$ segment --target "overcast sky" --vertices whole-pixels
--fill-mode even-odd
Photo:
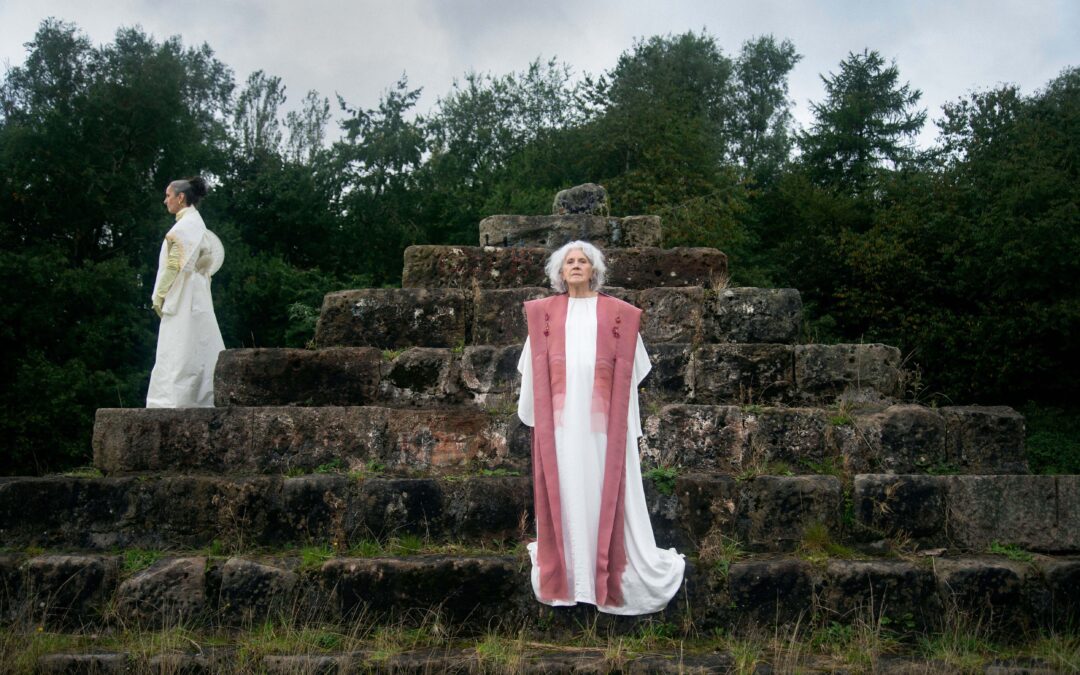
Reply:
[[[159,39],[179,34],[187,46],[207,42],[240,82],[256,68],[282,78],[292,105],[310,88],[332,98],[339,92],[351,106],[373,107],[384,91],[405,72],[412,87],[424,87],[419,109],[426,110],[469,70],[499,74],[522,70],[535,58],[555,58],[570,65],[576,75],[607,71],[636,38],[703,30],[715,37],[727,55],[735,56],[744,41],[764,33],[791,40],[803,58],[789,77],[797,123],[810,124],[809,102],[824,98],[820,75],[834,70],[847,53],[873,48],[898,65],[902,79],[920,90],[931,120],[938,117],[941,104],[977,90],[1014,82],[1030,95],[1068,66],[1080,65],[1080,0],[807,0],[802,2],[773,0],[532,0],[358,0],[334,2],[330,0],[0,0],[0,65],[17,66],[25,59],[25,47],[43,18],[51,16],[75,23],[97,44],[110,42],[118,26],[138,25]],[[926,145],[936,137],[931,123],[920,140]]]

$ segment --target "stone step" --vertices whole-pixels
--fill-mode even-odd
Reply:
[[[327,545],[340,550],[409,535],[435,548],[449,544],[471,546],[512,545],[532,534],[532,488],[529,476],[481,475],[435,478],[401,478],[323,473],[292,477],[144,476],[89,479],[65,477],[0,479],[0,534],[6,546],[95,551],[129,547],[167,550],[216,546],[236,551],[260,547]],[[658,472],[643,479],[654,531],[659,545],[702,556],[719,541],[736,542],[743,551],[775,552],[796,550],[817,532],[837,543],[869,552],[899,547],[947,549],[956,552],[985,552],[995,544],[1051,553],[1080,553],[1080,476],[948,476],[859,474],[850,483],[829,475],[762,475],[738,477],[716,473]]]
[[[528,581],[529,568],[526,556],[422,556],[383,558],[332,558],[319,566],[303,567],[296,558],[210,558],[198,555],[167,557],[137,572],[124,572],[120,555],[42,555],[32,557],[0,554],[0,573],[12,583],[2,589],[4,610],[32,612],[36,625],[53,627],[138,626],[252,626],[283,615],[321,625],[348,625],[357,622],[453,627],[457,636],[490,632],[549,634],[591,624],[602,634],[634,630],[639,624],[659,621],[703,632],[815,622],[882,621],[899,632],[934,631],[959,610],[989,634],[996,628],[1006,633],[1043,627],[1063,628],[1080,619],[1080,559],[1037,556],[1030,563],[989,556],[949,556],[903,559],[804,559],[792,556],[688,561],[685,586],[664,612],[644,617],[599,616],[590,605],[553,609],[536,603]]]
[[[413,245],[405,250],[402,286],[406,288],[459,288],[468,290],[500,288],[547,287],[549,283],[543,268],[551,250],[540,247],[480,247],[433,245]],[[637,247],[633,248],[610,248],[604,252],[609,270],[607,284],[613,287],[643,289],[656,287],[715,286],[728,278],[726,254],[711,248],[673,248]]]
[[[514,409],[521,383],[517,368],[521,345],[503,346],[478,345],[461,348],[413,348],[401,351],[381,351],[371,347],[344,347],[315,350],[287,349],[255,349],[227,350],[219,357],[215,379],[215,401],[218,406],[314,405],[471,406],[492,410]],[[890,402],[903,393],[905,375],[900,366],[900,353],[895,348],[872,344],[855,345],[709,344],[663,343],[651,346],[652,373],[641,383],[645,406],[674,402],[705,404],[744,404],[833,405],[839,400]]]
[[[479,223],[479,242],[480,246],[525,247],[542,247],[553,250],[572,240],[585,240],[601,248],[614,247],[660,247],[662,240],[661,219],[657,216],[639,216],[617,217],[587,214],[531,215],[496,215],[485,218]]]
[[[527,329],[522,302],[551,295],[550,289],[535,287],[504,289],[441,288],[364,289],[333,292],[325,296],[314,342],[320,347],[365,346],[392,349],[411,347],[461,347],[467,345],[511,345],[524,343]],[[647,345],[670,342],[693,343],[795,343],[800,333],[802,304],[799,293],[793,289],[726,288],[718,291],[691,285],[679,288],[648,288],[641,290],[610,288],[606,291],[646,311],[641,334]]]
[[[500,469],[528,471],[532,432],[510,411],[493,414],[471,408],[443,409],[402,409],[379,407],[297,407],[251,408],[234,407],[215,409],[154,410],[136,409],[100,409],[94,433],[95,466],[108,474],[173,471],[245,474],[283,474],[312,471],[328,463],[348,471],[375,465],[391,475],[438,475]],[[1012,410],[967,408],[931,410],[914,406],[893,406],[877,413],[853,416],[850,424],[821,409],[675,405],[646,413],[642,449],[645,466],[674,466],[739,474],[778,464],[791,473],[878,471],[960,473],[1023,473],[1022,420]],[[905,428],[914,428],[920,435],[904,436]]]
[[[492,470],[514,470],[528,474],[531,454],[531,430],[519,421],[512,405],[488,410],[465,406],[440,408],[342,407],[234,407],[207,409],[98,409],[93,440],[95,466],[110,476],[144,472],[186,472],[226,474],[284,474],[313,471],[327,464],[346,471],[361,471],[372,465],[391,475],[434,476]],[[683,405],[645,407],[641,447],[644,467],[669,467],[739,474],[781,471],[796,473],[1025,473],[1023,418],[1010,408],[950,407],[933,409],[912,405],[873,407],[853,413],[812,408]]]

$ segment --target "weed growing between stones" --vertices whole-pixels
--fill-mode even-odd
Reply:
[[[802,539],[797,549],[797,554],[810,562],[820,563],[832,558],[851,558],[855,556],[854,550],[833,540],[832,534],[827,526],[822,523],[811,523],[804,530]]]
[[[123,561],[122,570],[126,575],[130,575],[150,567],[162,557],[162,553],[156,550],[140,549],[128,549],[123,552]]]
[[[60,474],[60,476],[78,478],[103,478],[104,474],[97,467],[91,466],[82,466],[67,471]]]
[[[722,580],[726,580],[732,564],[744,556],[744,552],[739,541],[732,537],[727,536],[714,529],[705,536],[698,547],[698,560],[700,564],[714,568],[720,575]]]
[[[678,474],[678,470],[673,467],[657,467],[644,472],[644,477],[650,479],[658,492],[664,495],[669,496],[674,493],[675,483]]]
[[[1032,562],[1034,557],[1031,553],[1014,544],[1003,544],[997,541],[992,541],[989,547],[989,552],[993,554],[1004,556],[1011,560],[1019,562]]]

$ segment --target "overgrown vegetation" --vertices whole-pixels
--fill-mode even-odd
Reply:
[[[1015,404],[1036,400],[1037,411],[1064,411],[1028,442],[1038,471],[1077,471],[1075,410],[1059,407],[1077,398],[1080,366],[1074,355],[1080,317],[1072,281],[1080,271],[1080,183],[1075,153],[1080,143],[1080,70],[1068,68],[1039,91],[1024,93],[1009,85],[965,95],[935,112],[919,108],[919,90],[879,53],[858,46],[825,77],[825,99],[811,104],[815,120],[807,130],[793,128],[786,78],[801,57],[790,41],[757,36],[728,53],[706,32],[650,37],[631,44],[608,72],[576,78],[567,64],[537,61],[520,73],[466,75],[424,115],[415,114],[422,92],[403,78],[390,86],[374,109],[361,109],[308,91],[297,111],[282,116],[286,85],[262,70],[239,79],[207,46],[185,46],[178,37],[159,41],[138,29],[121,28],[111,43],[95,45],[73,25],[47,19],[28,43],[26,61],[6,71],[0,86],[0,431],[6,440],[0,473],[44,473],[87,464],[95,408],[143,405],[158,324],[147,303],[162,234],[170,223],[159,202],[167,180],[198,172],[213,178],[213,191],[200,208],[228,249],[228,261],[213,283],[217,313],[227,346],[307,346],[324,293],[336,289],[399,284],[403,249],[411,243],[475,244],[478,220],[493,213],[546,213],[556,190],[591,180],[608,187],[613,215],[658,214],[665,220],[665,245],[717,246],[730,256],[733,284],[796,287],[803,293],[807,329],[815,341],[870,340],[898,345],[922,375],[918,387],[936,400]],[[936,145],[920,152],[912,141],[930,117],[939,128]]]

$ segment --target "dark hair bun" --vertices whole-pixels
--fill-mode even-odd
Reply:
[[[208,194],[208,187],[205,180],[200,176],[194,176],[185,179],[191,186],[192,192],[194,196],[200,199]]]

